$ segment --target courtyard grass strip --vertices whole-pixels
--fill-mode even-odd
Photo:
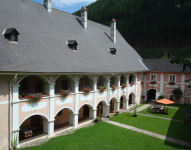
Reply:
[[[131,113],[123,113],[118,116],[114,116],[109,119],[120,123],[125,124],[139,128],[145,130],[160,134],[177,139],[179,139],[187,142],[191,142],[190,126],[184,126],[183,122],[179,122],[175,121],[167,120],[151,117],[140,115],[136,116],[138,117],[133,117],[133,114]]]
[[[185,114],[181,112],[183,112],[183,110],[177,109],[169,108],[169,114],[168,115],[162,114],[151,112],[148,111],[148,107],[147,109],[145,109],[139,112],[140,113],[145,114],[152,115],[156,116],[161,117],[169,118],[177,120],[185,120]]]
[[[38,146],[24,148],[20,150],[48,150],[46,149],[55,150],[90,150],[88,149],[95,150],[114,150],[119,149],[124,150],[128,149],[129,150],[154,150],[152,149],[159,150],[163,149],[168,150],[172,150],[176,149],[183,150],[187,150],[190,148],[176,144],[166,141],[153,137],[140,133],[126,129],[113,125],[103,122],[101,122],[91,127],[85,128],[83,128],[78,130],[74,133],[70,135],[66,135],[57,137],[49,140],[48,142]]]

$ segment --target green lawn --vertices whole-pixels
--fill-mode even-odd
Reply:
[[[148,112],[148,108],[146,109],[145,109],[139,112],[139,113],[152,115],[162,117],[174,119],[181,120],[185,120],[185,114],[181,112],[183,112],[183,110],[177,109],[169,108],[169,113],[168,111],[169,114],[168,115],[156,113],[154,112]]]
[[[173,121],[156,118],[146,116],[138,115],[138,117],[133,117],[133,114],[131,113],[123,113],[118,116],[114,116],[110,118],[110,120],[118,122],[132,126],[139,128],[157,133],[171,137],[185,141],[191,142],[191,138],[190,127],[188,126],[184,126],[182,122]]]
[[[173,107],[181,109],[191,109],[191,105],[187,105],[177,104],[171,104],[173,105],[169,105],[169,107]]]
[[[75,133],[68,135],[57,137],[49,140],[48,142],[38,146],[26,148],[21,149],[23,150],[128,150],[172,150],[177,149],[181,150],[190,149],[185,147],[178,145],[153,137],[144,134],[129,130],[103,122],[100,122],[94,126],[77,130]]]

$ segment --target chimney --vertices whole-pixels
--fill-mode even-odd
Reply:
[[[116,43],[116,20],[114,19],[112,19],[111,24],[111,38],[114,44]]]
[[[81,23],[83,26],[86,31],[87,29],[87,8],[83,7],[81,9]]]
[[[52,4],[51,0],[44,0],[44,5],[49,13],[51,13],[52,8],[51,5],[52,5],[51,2]]]

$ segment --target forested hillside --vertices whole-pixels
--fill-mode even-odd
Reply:
[[[183,56],[188,55],[188,51],[191,55],[191,0],[99,0],[87,6],[88,12],[88,19],[105,25],[110,26],[110,19],[115,18],[117,22],[117,28],[130,45],[136,49],[140,54],[144,58],[157,58],[162,57],[163,53],[160,51],[164,50],[162,49],[169,50],[174,54]],[[80,11],[78,11],[74,13],[74,15],[80,16]]]

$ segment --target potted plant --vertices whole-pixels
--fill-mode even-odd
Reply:
[[[164,107],[164,112],[167,116],[168,114],[168,110],[169,110],[168,106],[166,107]]]
[[[155,82],[154,80],[149,83],[151,84],[156,84],[156,80]]]
[[[62,90],[62,88],[59,93],[63,96],[61,97],[65,97],[68,96],[71,92],[71,90],[70,89],[66,90]]]
[[[120,85],[123,87],[121,88],[125,88],[127,85],[127,83],[124,83]]]
[[[34,93],[30,94],[28,94],[28,95],[24,97],[31,100],[38,100],[42,99],[43,95],[43,93]]]
[[[92,91],[92,89],[88,87],[89,88],[84,88],[82,91],[86,93],[88,93]]]
[[[129,84],[130,84],[131,86],[135,84],[134,83],[132,80]]]
[[[107,90],[107,86],[103,85],[105,86],[101,86],[98,88],[102,93],[106,88]]]
[[[175,82],[170,81],[168,84],[171,85],[175,85]]]
[[[114,85],[113,85],[111,86],[112,90],[114,90],[118,87]]]
[[[19,93],[19,99],[23,98],[22,97],[21,93],[20,95]]]
[[[101,116],[101,109],[102,107],[100,105],[99,113],[98,117],[94,120],[95,123],[100,122],[102,121]]]
[[[143,84],[146,82],[143,80],[140,82]]]
[[[23,92],[22,94],[22,98],[25,98],[25,94]]]
[[[119,115],[119,111],[116,111],[115,116],[118,116]]]

